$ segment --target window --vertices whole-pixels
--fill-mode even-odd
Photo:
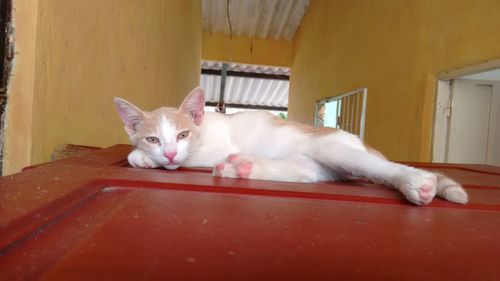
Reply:
[[[357,135],[362,139],[364,138],[365,117],[367,94],[367,88],[362,88],[357,90],[336,96],[320,100],[316,102],[316,106],[314,123],[315,127],[325,127],[338,128]]]

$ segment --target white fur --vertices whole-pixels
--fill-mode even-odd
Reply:
[[[199,142],[196,143],[196,147],[193,147],[189,157],[183,162],[183,166],[188,167],[213,167],[215,163],[221,160],[230,154],[233,153],[239,152],[239,150],[233,143],[231,130],[232,128],[230,120],[230,116],[216,113],[205,113],[203,121],[200,127],[200,131]]]
[[[164,150],[168,149],[172,150],[175,149],[177,132],[176,128],[167,120],[165,116],[162,116],[159,128],[159,132],[158,132],[161,136],[162,141],[163,139],[163,146]]]
[[[139,150],[133,150],[128,156],[128,161],[130,165],[136,168],[155,168],[160,166],[154,161],[147,156],[143,151]]]

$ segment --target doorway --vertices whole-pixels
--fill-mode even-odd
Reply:
[[[458,75],[439,81],[435,115],[433,154],[433,162],[480,164],[486,164],[500,166],[500,68],[470,74]]]

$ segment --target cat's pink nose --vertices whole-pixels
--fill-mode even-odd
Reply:
[[[164,151],[164,154],[163,155],[171,161],[173,161],[174,157],[175,157],[177,153],[174,149],[174,151]]]

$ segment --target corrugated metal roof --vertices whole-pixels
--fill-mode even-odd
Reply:
[[[220,32],[229,35],[230,33],[229,21],[227,15],[228,12],[231,25],[232,35],[242,36],[243,35],[251,37],[280,39],[291,40],[294,36],[297,29],[309,5],[310,0],[207,0],[202,0],[202,4],[203,22],[204,30],[212,32]]]
[[[234,71],[252,73],[265,74],[280,75],[284,75],[289,76],[290,72],[289,68],[285,67],[266,66],[258,65],[231,63],[227,62],[229,71]],[[206,69],[221,70],[222,68],[223,62],[209,61],[203,61],[201,67],[202,69]]]
[[[225,103],[249,105],[280,107],[288,107],[288,103],[289,81],[285,80],[257,78],[227,76],[225,90]],[[206,98],[208,102],[219,102],[221,78],[219,75],[201,74],[201,86],[205,91]],[[289,69],[281,67],[272,67],[251,65],[239,64],[230,63],[227,70],[250,73],[289,75]],[[203,62],[202,69],[211,69],[220,70],[222,67],[222,63],[214,62]]]

